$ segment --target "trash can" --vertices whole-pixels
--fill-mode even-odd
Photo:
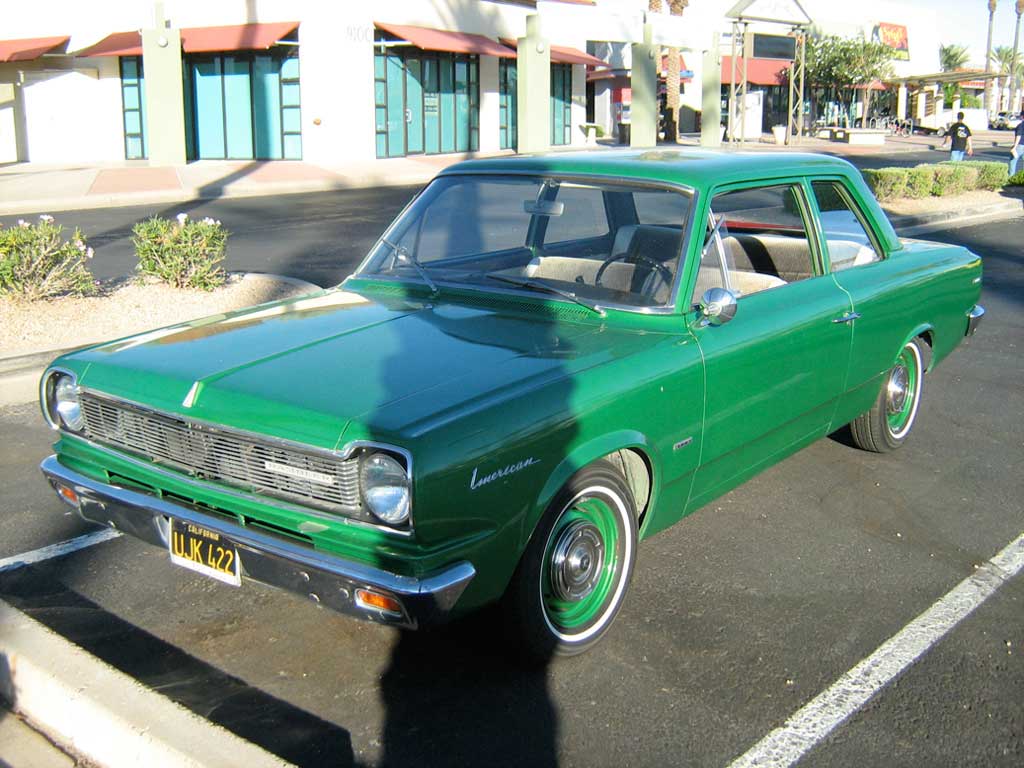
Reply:
[[[631,136],[630,133],[631,124],[620,122],[617,124],[618,132],[618,144],[623,145],[629,145]]]
[[[787,136],[788,128],[784,125],[776,125],[772,127],[772,131],[776,145],[785,145]]]

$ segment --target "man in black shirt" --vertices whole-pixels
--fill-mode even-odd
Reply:
[[[964,159],[965,151],[968,156],[973,155],[973,151],[970,128],[962,122],[964,118],[964,114],[962,111],[957,113],[957,122],[950,125],[943,139],[942,146],[945,146],[946,140],[951,138],[951,144],[950,161],[961,161]]]
[[[1012,176],[1016,173],[1019,160],[1021,156],[1024,156],[1024,112],[1020,113],[1021,122],[1015,127],[1014,137],[1014,141],[1010,151],[1011,157],[1009,164],[1009,175]]]

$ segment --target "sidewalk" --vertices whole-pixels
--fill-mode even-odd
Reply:
[[[331,169],[300,161],[198,161],[175,167],[151,167],[144,161],[98,164],[47,165],[20,163],[0,167],[0,215],[51,213],[59,211],[228,197],[272,195],[369,187],[423,184],[448,165],[473,157],[484,157],[486,153],[466,153],[371,160]],[[743,144],[742,150],[819,152],[852,157],[923,151],[937,147],[942,141],[934,136],[916,135],[908,138],[888,137],[884,146],[859,146],[806,137],[797,145],[780,147],[765,139]],[[1012,133],[989,131],[975,135],[975,147],[982,148],[1012,143]],[[682,136],[677,147],[698,147],[699,134]],[[621,148],[605,139],[596,149],[613,150]],[[569,152],[593,147],[573,147]],[[661,144],[662,150],[673,145]],[[945,159],[937,152],[936,160]]]

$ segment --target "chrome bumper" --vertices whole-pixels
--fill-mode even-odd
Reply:
[[[61,498],[75,508],[85,520],[116,529],[169,551],[170,518],[193,523],[220,534],[236,546],[242,577],[290,591],[338,611],[364,619],[410,628],[441,621],[447,616],[476,572],[469,562],[460,562],[437,574],[423,579],[399,575],[370,566],[342,559],[220,518],[183,503],[167,501],[151,494],[98,481],[66,468],[54,454],[40,464],[41,470]],[[357,597],[356,590],[368,590],[394,598],[403,607],[400,612],[384,611],[364,604]],[[77,498],[77,504],[59,491],[69,488]]]
[[[975,305],[968,314],[968,324],[965,336],[973,336],[975,333],[985,313],[985,309],[980,305]]]

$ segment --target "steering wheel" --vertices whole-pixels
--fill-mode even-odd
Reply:
[[[651,272],[645,279],[640,291],[644,296],[653,297],[657,291],[663,285],[671,289],[673,274],[664,264],[650,257],[640,253],[636,253],[632,256],[637,263],[642,262],[651,268]],[[602,263],[595,276],[595,286],[602,287],[602,279],[605,272],[610,265],[616,262],[625,260],[630,255],[627,251],[616,255],[611,256]],[[651,283],[656,276],[660,279],[660,283]]]

